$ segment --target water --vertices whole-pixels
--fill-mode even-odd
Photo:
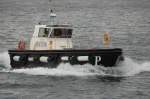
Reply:
[[[0,99],[132,99],[150,99],[150,54],[149,50],[150,48],[149,44],[150,40],[150,20],[150,0],[51,0],[50,4],[47,0],[1,0],[0,3],[0,61]],[[27,41],[29,42],[29,38],[32,36],[34,25],[41,21],[47,21],[48,19],[49,8],[55,9],[57,15],[58,23],[68,23],[74,25],[73,43],[76,48],[97,48],[103,47],[101,37],[104,32],[110,32],[111,38],[111,47],[121,47],[124,51],[125,61],[117,67],[114,68],[94,67],[88,64],[84,65],[85,66],[76,65],[72,67],[70,64],[61,64],[55,69],[46,68],[18,69],[11,70],[9,63],[10,62],[7,50],[13,48],[15,48],[19,38],[23,37]]]

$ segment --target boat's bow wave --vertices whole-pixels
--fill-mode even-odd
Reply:
[[[70,76],[68,75],[75,76],[91,76],[95,75],[112,76],[118,77],[123,76],[133,76],[142,72],[146,72],[145,71],[149,72],[150,70],[150,61],[139,63],[128,57],[125,57],[125,61],[121,63],[118,67],[107,67],[93,66],[89,64],[81,65],[73,65],[73,66],[68,63],[64,64],[65,63],[60,64],[57,68],[46,68],[40,67],[34,68],[12,69],[11,71],[10,60],[8,53],[9,52],[2,52],[4,53],[0,53],[0,68],[2,71],[3,72],[23,73],[33,75],[44,75],[61,76]]]
[[[10,58],[8,52],[1,52],[0,55],[0,70],[3,69],[10,69],[11,68],[10,63]]]
[[[89,64],[83,66],[79,65],[72,66],[69,64],[62,64],[64,63],[60,64],[57,68],[47,68],[39,67],[35,68],[21,69],[15,69],[9,72],[22,73],[34,75],[44,75],[59,76],[89,76],[102,74],[103,76],[103,72],[96,70],[96,68],[95,68],[90,65],[87,65]]]

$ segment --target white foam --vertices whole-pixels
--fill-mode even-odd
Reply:
[[[105,76],[103,75],[116,76],[118,77],[123,76],[133,76],[142,72],[148,71],[149,73],[150,69],[150,62],[147,62],[139,63],[135,61],[130,58],[126,57],[124,62],[117,67],[111,67],[107,68],[99,66],[93,66],[89,64],[81,65],[73,65],[73,66],[69,64],[61,64],[56,68],[47,68],[39,67],[35,68],[19,69],[15,69],[8,72],[20,73],[23,73],[33,75],[44,75],[61,76],[88,76],[101,75]]]
[[[68,64],[61,64],[56,68],[45,68],[41,67],[33,68],[19,69],[15,69],[9,72],[22,73],[34,75],[45,75],[60,76],[86,76],[95,75],[99,75],[100,73],[100,71],[97,71],[96,68],[92,68],[94,67],[88,64],[84,65],[77,65],[71,66],[71,65],[67,63]],[[101,73],[103,73],[102,71]]]
[[[142,72],[150,72],[150,62],[148,61],[139,63],[136,61],[128,57],[126,57],[124,62],[118,67],[116,68],[119,70],[123,73],[124,76],[133,76]]]
[[[10,58],[8,52],[4,52],[0,53],[0,64],[4,66],[5,68],[10,69],[11,68],[10,63]]]

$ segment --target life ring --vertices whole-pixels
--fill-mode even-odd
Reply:
[[[20,40],[18,44],[18,49],[20,50],[24,50],[25,48],[25,42],[22,40]]]

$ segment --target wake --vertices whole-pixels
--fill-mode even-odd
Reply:
[[[4,53],[0,53],[0,72],[7,72],[18,73],[22,73],[32,75],[44,75],[61,76],[89,76],[100,75],[104,76],[106,75],[118,77],[126,76],[133,76],[141,73],[142,72],[150,72],[150,61],[146,61],[146,62],[139,63],[132,59],[128,57],[125,57],[125,61],[120,64],[116,67],[112,67],[107,68],[102,66],[93,66],[89,64],[81,65],[73,65],[73,66],[68,63],[64,64],[65,63],[60,64],[57,68],[43,68],[43,67],[20,69],[11,69],[10,63],[10,59],[8,53],[9,52],[2,52]]]

